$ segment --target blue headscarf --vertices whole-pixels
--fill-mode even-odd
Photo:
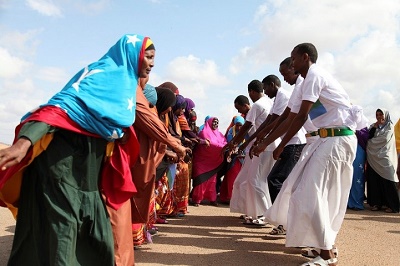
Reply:
[[[241,123],[239,124],[244,125],[245,121],[245,119],[241,116],[237,116],[235,117],[233,123],[234,121],[234,125],[236,125],[237,123]]]
[[[144,89],[143,91],[144,95],[149,102],[155,106],[157,103],[158,98],[156,88],[154,86],[147,84],[146,84]]]
[[[152,41],[147,37],[135,34],[123,35],[114,46],[112,46],[106,54],[96,62],[90,64],[76,74],[66,85],[62,90],[51,98],[46,105],[58,106],[67,112],[69,117],[87,131],[97,134],[106,139],[110,140],[121,138],[123,134],[123,129],[132,125],[135,120],[136,98],[136,91],[138,84],[140,70],[146,48],[150,47],[154,48]]]

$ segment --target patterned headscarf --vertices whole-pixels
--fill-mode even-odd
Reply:
[[[136,90],[138,85],[139,73],[144,57],[145,50],[154,48],[152,41],[147,37],[135,34],[128,34],[121,37],[115,45],[111,47],[107,53],[97,61],[87,66],[76,74],[65,86],[62,90],[51,98],[46,105],[57,106],[66,111],[69,117],[80,126],[89,132],[97,134],[108,140],[112,140],[122,137],[124,128],[131,126],[135,120],[136,96]],[[23,117],[24,120],[29,114]]]

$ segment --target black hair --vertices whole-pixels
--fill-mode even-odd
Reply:
[[[258,80],[252,80],[248,85],[248,91],[252,90],[253,91],[260,93],[264,92],[263,91],[263,84]]]
[[[313,44],[309,43],[300,43],[302,44],[298,44],[294,49],[298,48],[297,49],[297,51],[300,55],[301,54],[307,53],[312,63],[316,63],[318,57],[318,53],[316,48]]]
[[[291,57],[287,57],[287,58],[283,60],[280,64],[280,66],[284,66],[283,65],[288,67],[289,68],[290,68],[292,64],[292,60]]]
[[[281,82],[279,78],[277,76],[273,75],[269,75],[265,77],[262,81],[263,84],[267,84],[274,83],[276,86],[281,87]]]
[[[234,101],[234,103],[239,105],[242,106],[246,105],[246,104],[250,105],[249,99],[245,96],[243,95],[239,95],[239,97],[238,95]]]

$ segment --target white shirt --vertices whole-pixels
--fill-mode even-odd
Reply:
[[[299,110],[295,111],[293,111],[296,107],[300,108],[302,100],[301,89],[302,84],[304,80],[304,78],[303,77],[299,75],[294,86],[294,88],[291,96],[288,103],[288,107],[290,108],[293,113],[298,113]],[[314,126],[309,116],[308,117],[302,128],[298,131],[300,132],[301,131],[305,133],[308,132],[316,131],[319,129],[318,128]]]
[[[300,98],[298,97],[300,96],[296,95],[296,91],[298,91],[298,86],[302,84],[301,83],[303,79],[298,79],[296,80],[296,84],[294,88],[292,93],[286,91],[282,89],[279,89],[275,98],[273,109],[271,112],[272,115],[272,112],[277,115],[282,115],[282,114],[286,108],[287,107],[291,108],[292,105],[295,100],[294,98]],[[304,128],[302,127],[290,140],[286,145],[301,144],[305,144],[306,142],[306,138],[305,136],[306,132]],[[283,138],[284,134],[280,137]],[[276,104],[277,108],[274,108]]]
[[[301,87],[301,91],[302,101],[305,100],[313,102],[314,104],[310,111],[309,115],[314,125],[318,128],[325,128],[345,126],[351,126],[353,122],[350,118],[351,103],[347,94],[344,89],[337,80],[333,78],[330,74],[315,64],[313,64],[309,69],[306,78],[305,78]],[[293,112],[298,112],[300,108],[300,105],[295,105]]]
[[[271,115],[275,114],[279,116],[283,113],[285,109],[288,105],[289,98],[291,97],[291,93],[281,88],[277,90],[277,93],[274,99],[274,102],[272,108],[270,112]]]
[[[254,131],[249,134],[253,134],[258,128],[266,119],[271,109],[272,105],[271,100],[267,97],[264,95],[254,103],[251,107],[249,111],[246,116],[246,121],[250,122],[253,126],[252,131]]]

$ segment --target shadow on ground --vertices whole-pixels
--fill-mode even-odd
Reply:
[[[169,219],[171,223],[158,226],[159,232],[153,239],[154,243],[141,246],[135,253],[135,257],[136,265],[254,265],[298,265],[308,260],[300,255],[300,250],[296,248],[285,248],[284,243],[284,236],[276,237],[267,235],[271,227],[246,226],[242,224],[242,220],[235,217],[223,216],[195,216],[187,215],[186,217],[177,219]],[[168,253],[162,249],[168,245]]]

